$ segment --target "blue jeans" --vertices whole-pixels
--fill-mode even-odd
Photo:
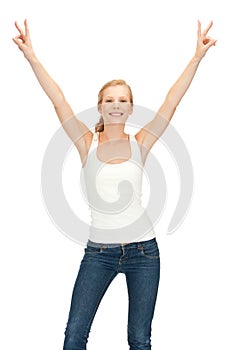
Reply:
[[[101,300],[110,284],[118,273],[125,273],[129,299],[128,330],[128,342],[131,350],[151,350],[151,325],[154,313],[158,288],[160,272],[160,262],[158,245],[155,238],[150,240],[141,242],[115,246],[90,242],[85,249],[85,253],[81,262],[80,269],[75,284],[72,297],[69,316],[65,333],[64,350],[86,350],[86,346],[91,326]]]

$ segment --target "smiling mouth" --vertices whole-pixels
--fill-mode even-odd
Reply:
[[[117,112],[113,112],[109,113],[109,115],[115,117],[119,117],[123,116],[123,113]]]

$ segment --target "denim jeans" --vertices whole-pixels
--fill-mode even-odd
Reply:
[[[116,277],[118,273],[125,273],[129,299],[128,328],[128,342],[131,350],[151,350],[151,325],[154,313],[159,282],[160,270],[160,262],[158,245],[155,238],[147,241],[114,246],[89,242],[85,249],[85,253],[81,263],[78,275],[74,287],[68,321],[65,333],[64,350],[86,350],[86,346],[92,323],[101,300],[112,281]]]

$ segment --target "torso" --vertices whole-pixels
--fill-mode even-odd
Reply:
[[[133,241],[147,240],[155,237],[153,226],[145,210],[142,206],[142,185],[143,167],[140,146],[137,141],[135,136],[129,134],[125,139],[104,141],[102,137],[99,138],[98,133],[94,133],[89,145],[89,149],[86,161],[85,160],[82,174],[84,183],[86,186],[86,197],[90,207],[91,213],[90,238],[93,242],[114,243],[121,242],[125,243]]]

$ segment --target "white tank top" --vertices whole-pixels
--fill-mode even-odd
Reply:
[[[126,161],[114,164],[102,162],[97,156],[98,138],[95,132],[93,138],[82,174],[86,189],[86,194],[91,214],[91,220],[89,240],[98,243],[127,243],[144,241],[155,238],[155,233],[151,221],[141,203],[142,189],[143,165],[139,146],[134,136],[129,137],[131,152],[131,157]]]

